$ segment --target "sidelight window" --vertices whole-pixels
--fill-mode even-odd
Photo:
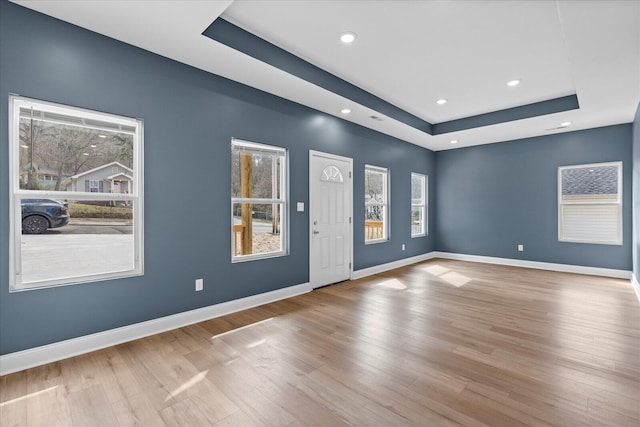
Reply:
[[[388,169],[369,165],[365,165],[365,243],[374,243],[386,241],[389,235],[388,218]]]

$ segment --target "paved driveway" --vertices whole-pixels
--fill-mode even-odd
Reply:
[[[36,282],[33,286],[38,286],[37,282],[45,279],[73,277],[129,270],[133,268],[133,254],[134,250],[132,226],[121,222],[78,224],[72,223],[64,227],[50,230],[45,234],[39,235],[21,235],[21,253],[22,277],[23,283]]]

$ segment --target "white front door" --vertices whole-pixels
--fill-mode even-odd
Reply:
[[[310,225],[310,282],[313,288],[350,279],[351,275],[352,239],[352,159],[314,151],[310,151],[310,205],[309,209]]]

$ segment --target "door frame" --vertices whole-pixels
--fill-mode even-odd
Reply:
[[[354,264],[353,255],[354,251],[353,236],[353,227],[354,223],[353,216],[353,159],[351,158],[314,150],[309,150],[309,189],[308,194],[309,198],[308,221],[309,251],[309,282],[314,289],[326,285],[314,285],[311,275],[312,271],[311,267],[313,250],[313,230],[312,217],[313,207],[312,181],[313,177],[311,175],[313,158],[314,156],[332,159],[349,163],[349,174],[347,186],[350,195],[347,206],[345,208],[349,218],[348,234],[349,246],[348,256],[349,256],[348,280],[352,280]]]

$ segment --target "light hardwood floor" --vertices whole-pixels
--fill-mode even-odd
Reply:
[[[640,306],[629,281],[527,269],[436,259],[373,276],[320,289],[315,292],[0,378],[0,425],[55,426],[181,425],[186,426],[332,426],[349,425],[372,426],[523,426],[640,426]]]

